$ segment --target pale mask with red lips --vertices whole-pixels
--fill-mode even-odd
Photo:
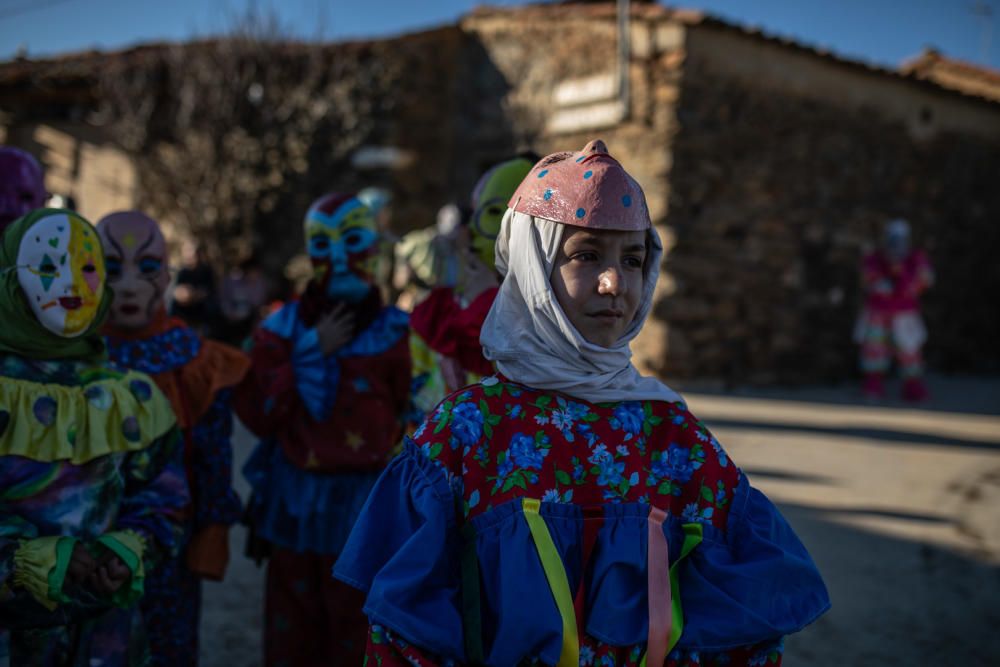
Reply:
[[[17,272],[19,283],[32,310],[40,323],[51,332],[66,338],[73,338],[85,332],[96,317],[104,293],[105,266],[101,244],[90,225],[70,211],[55,211],[42,217],[25,232],[18,249]]]
[[[170,280],[167,264],[167,245],[158,225],[152,218],[138,211],[126,211],[109,214],[99,221],[97,228],[105,249],[108,283],[114,290],[114,299],[110,308],[108,322],[111,326],[124,329],[139,330],[148,326],[162,306],[164,296]]]

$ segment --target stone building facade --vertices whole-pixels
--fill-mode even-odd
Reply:
[[[241,179],[184,181],[185,197],[200,197],[201,205],[172,211],[165,178],[183,170],[194,136],[212,136],[209,125],[173,123],[195,85],[176,71],[177,51],[210,46],[163,46],[102,56],[153,100],[143,152],[159,161],[134,173],[134,202],[191,229],[227,228],[264,248],[276,268],[301,246],[298,221],[309,200],[323,190],[385,185],[395,193],[394,226],[398,232],[430,224],[439,205],[465,199],[482,168],[515,152],[576,149],[600,135],[641,183],[667,251],[654,314],[634,348],[639,365],[663,376],[761,383],[843,379],[855,373],[850,333],[859,302],[857,264],[888,216],[907,216],[937,266],[939,282],[926,298],[931,366],[948,372],[1000,370],[1000,274],[995,256],[1000,249],[1000,187],[1000,103],[911,74],[869,67],[701,15],[648,3],[632,4],[626,50],[620,48],[614,3],[553,4],[476,9],[454,26],[377,42],[325,45],[270,45],[262,60],[243,56],[236,93],[259,91],[265,103],[243,109],[214,158],[243,173]],[[0,65],[0,123],[9,137],[21,136],[74,107],[74,121],[93,127],[100,119],[114,140],[114,111],[102,102],[92,54],[90,67],[70,67],[74,59]],[[305,94],[300,104],[284,104],[285,116],[260,110]],[[206,206],[217,210],[212,221],[186,219]],[[52,92],[54,80],[67,91],[62,101],[39,97]],[[175,171],[153,172],[173,158]]]
[[[938,284],[926,297],[930,366],[947,372],[1000,370],[1000,311],[991,305],[1000,301],[1000,227],[993,223],[1000,215],[1000,103],[956,90],[921,76],[866,66],[691,12],[650,5],[634,5],[630,22],[629,95],[627,112],[601,128],[599,120],[578,132],[553,127],[555,92],[568,81],[583,81],[612,71],[617,64],[595,45],[616,43],[614,6],[594,4],[477,10],[461,26],[477,36],[512,86],[506,98],[521,118],[538,119],[531,140],[540,152],[573,147],[600,133],[644,186],[654,220],[668,248],[653,318],[635,347],[638,364],[665,377],[711,377],[733,382],[769,383],[843,379],[855,373],[855,352],[850,335],[860,303],[857,262],[878,238],[885,219],[906,216],[938,267]]]

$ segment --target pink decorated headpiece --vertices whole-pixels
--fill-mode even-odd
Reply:
[[[590,142],[581,151],[555,153],[540,160],[523,180],[507,206],[521,213],[562,223],[589,228],[628,231],[647,229],[652,225],[642,188],[609,153],[603,141],[598,139]]]

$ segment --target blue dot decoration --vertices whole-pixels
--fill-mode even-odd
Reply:
[[[544,169],[538,173],[538,178],[542,178],[546,176],[547,175],[549,170],[548,169]]]
[[[585,216],[586,212],[584,208],[578,208],[576,211],[576,217],[578,218],[582,218]]]
[[[623,206],[627,208],[631,206],[632,202],[632,199],[630,195],[624,195],[622,198],[622,202]]]
[[[92,385],[85,390],[84,395],[93,407],[103,410],[106,410],[110,408],[113,402],[112,396],[99,385]]]
[[[587,179],[591,178],[593,174],[593,170],[587,170],[583,175],[583,179]]]
[[[586,156],[581,156],[576,159],[577,164],[578,163],[579,163],[586,159]]]
[[[35,417],[40,424],[47,427],[55,424],[57,413],[57,403],[52,397],[46,396],[42,396],[37,399],[33,406],[33,412]]]
[[[138,442],[141,438],[141,433],[139,423],[136,417],[132,416],[128,416],[122,423],[122,434],[126,440],[133,443]]]
[[[543,195],[543,199],[547,201],[551,199],[553,194],[552,190],[551,189],[547,189]]]
[[[148,382],[141,380],[132,380],[129,385],[130,390],[137,399],[142,402],[148,401],[152,395],[152,389]]]

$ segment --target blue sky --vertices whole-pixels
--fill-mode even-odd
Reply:
[[[689,0],[667,4],[700,9],[842,55],[892,67],[931,44],[949,55],[1000,69],[1000,0]],[[32,58],[91,48],[115,49],[147,41],[180,40],[223,33],[251,2],[247,0],[0,0],[0,59],[9,59],[23,46]],[[480,2],[473,0],[255,0],[258,10],[276,13],[286,31],[302,38],[338,39],[392,35],[452,22]],[[524,4],[523,0],[495,0],[486,4],[509,5]],[[985,18],[975,13],[976,5],[992,14]]]

